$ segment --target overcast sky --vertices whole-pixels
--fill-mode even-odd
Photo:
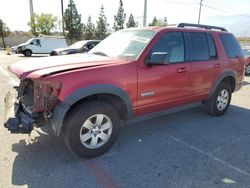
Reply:
[[[214,25],[223,26],[237,35],[246,35],[250,36],[250,0],[204,0],[203,3],[201,18],[201,23]],[[197,23],[198,18],[199,4],[200,0],[148,0],[148,13],[147,22],[150,22],[154,16],[161,18],[167,17],[170,24],[173,23],[186,22]],[[12,31],[15,30],[20,30],[27,31],[30,29],[27,25],[30,16],[29,7],[29,0],[0,0],[0,16]],[[101,5],[104,5],[104,10],[111,27],[113,26],[114,15],[118,12],[119,0],[75,0],[78,11],[82,16],[83,23],[87,22],[87,18],[90,14],[95,23],[99,13]],[[56,15],[59,19],[61,15],[60,0],[33,0],[34,10],[37,14],[44,13],[48,13]],[[128,17],[131,12],[133,14],[140,26],[142,25],[143,7],[144,0],[123,0],[125,11]],[[64,0],[64,8],[66,8],[69,0]]]

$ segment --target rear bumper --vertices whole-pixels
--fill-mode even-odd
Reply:
[[[16,100],[16,96],[8,92],[6,95],[4,102],[5,102],[4,125],[11,133],[22,133],[26,134],[30,133],[33,129],[34,123],[35,125],[35,120],[27,115],[22,109],[20,105],[19,101]]]

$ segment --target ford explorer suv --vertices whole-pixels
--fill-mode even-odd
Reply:
[[[94,47],[89,53],[67,56],[58,56],[27,60],[10,65],[9,70],[18,76],[21,84],[16,88],[18,94],[13,101],[12,94],[8,93],[5,99],[5,127],[13,133],[30,133],[34,127],[51,126],[55,134],[63,137],[67,146],[76,154],[81,157],[91,157],[99,155],[105,152],[115,143],[122,125],[132,121],[139,120],[170,112],[174,110],[186,109],[197,104],[202,104],[209,114],[216,116],[221,116],[227,111],[230,104],[232,93],[240,89],[244,76],[244,58],[240,47],[235,37],[224,28],[204,25],[182,23],[174,27],[153,27],[126,29],[116,32]],[[10,115],[14,107],[14,116]]]

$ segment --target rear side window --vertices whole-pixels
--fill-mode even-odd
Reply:
[[[207,36],[206,38],[206,33],[192,32],[191,31],[190,35],[192,50],[192,61],[200,61],[209,60],[210,58],[208,43]]]
[[[220,38],[224,47],[226,53],[229,58],[243,57],[242,53],[241,48],[237,40],[233,35],[229,34],[220,34]]]

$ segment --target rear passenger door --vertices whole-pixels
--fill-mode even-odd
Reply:
[[[221,71],[221,65],[218,56],[215,43],[212,34],[203,32],[189,32],[190,50],[191,74],[192,79],[191,80],[191,84],[192,88],[191,91],[193,96],[200,96],[204,95],[204,96],[208,94],[210,89],[213,82],[219,75]]]

